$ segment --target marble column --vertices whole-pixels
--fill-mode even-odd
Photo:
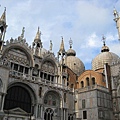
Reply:
[[[2,103],[1,107],[1,111],[3,111],[4,104],[5,98],[5,94],[3,94],[1,98],[1,103]]]

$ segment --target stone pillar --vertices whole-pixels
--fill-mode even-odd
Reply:
[[[14,70],[14,64],[12,64],[12,70]]]
[[[87,83],[86,79],[82,82],[84,82],[84,87],[88,86],[87,85]]]
[[[42,120],[44,119],[44,110],[42,104],[41,107],[41,113],[40,111],[41,115]]]
[[[23,74],[25,74],[25,67],[23,67]]]
[[[20,65],[18,65],[18,73],[20,69]]]
[[[39,115],[41,115],[40,111],[41,113],[40,107],[42,106],[38,105],[37,114],[37,118],[38,118],[42,117]]]
[[[31,68],[30,71],[30,78],[32,81],[32,74],[33,68]]]
[[[34,107],[36,108],[34,108],[35,114],[34,112],[35,118],[37,118],[38,108],[38,104],[37,103]]]
[[[1,111],[3,111],[4,104],[5,98],[5,94],[3,94],[1,98],[1,103],[2,103],[1,107]]]
[[[60,116],[61,118],[59,119],[63,120],[64,119],[63,116],[63,108],[61,108],[60,111]]]
[[[1,111],[2,103],[2,94],[0,94],[0,109]]]
[[[52,76],[50,74],[50,84],[52,80]]]

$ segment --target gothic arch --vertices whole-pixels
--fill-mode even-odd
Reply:
[[[32,88],[27,84],[19,82],[17,82],[15,83],[9,84],[7,92],[5,99],[4,108],[4,110],[10,110],[8,109],[18,108],[18,107],[29,113],[32,113],[33,106],[35,105],[36,100],[36,96]],[[14,93],[15,90],[17,93]]]

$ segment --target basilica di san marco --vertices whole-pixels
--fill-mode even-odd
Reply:
[[[36,31],[34,39],[32,45],[29,45],[26,38],[24,36],[25,29],[24,26],[17,38],[10,38],[9,40],[5,40],[6,31],[7,27],[6,16],[6,8],[0,18],[0,120],[120,120],[120,57],[116,54],[110,51],[110,47],[106,45],[105,39],[103,36],[103,46],[102,46],[99,54],[91,61],[92,65],[92,70],[86,70],[83,62],[76,56],[76,52],[73,48],[72,41],[70,38],[69,45],[69,49],[65,50],[64,40],[62,36],[60,47],[59,47],[55,54],[52,51],[52,40],[50,43],[49,50],[45,49],[42,43],[41,34],[39,27]],[[120,16],[118,15],[116,10],[114,10],[114,20],[116,24],[118,32],[120,38]],[[54,55],[57,53],[57,56]]]

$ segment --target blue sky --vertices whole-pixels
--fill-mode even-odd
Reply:
[[[25,27],[25,35],[26,41],[31,45],[33,41],[37,31],[38,26],[39,26],[42,33],[42,36],[41,36],[44,48],[49,49],[49,41],[52,40],[53,44],[53,50],[55,54],[56,55],[60,45],[61,41],[61,36],[63,36],[64,40],[66,52],[69,48],[69,43],[70,37],[73,41],[73,48],[76,52],[78,57],[82,60],[85,65],[86,70],[87,69],[91,69],[91,63],[93,58],[100,53],[101,48],[103,43],[102,44],[102,39],[103,33],[106,38],[106,44],[109,46],[110,50],[120,56],[120,44],[118,40],[118,35],[115,22],[114,21],[113,11],[114,7],[119,11],[120,11],[120,0],[17,0],[19,1],[13,0],[1,0],[0,15],[4,11],[4,7],[8,8],[7,9],[7,22],[8,26],[6,35],[5,39],[8,40],[12,37],[17,38],[21,33],[22,27]]]

